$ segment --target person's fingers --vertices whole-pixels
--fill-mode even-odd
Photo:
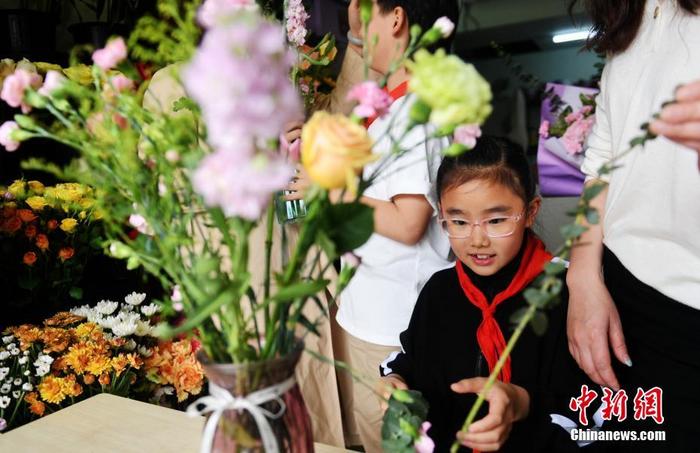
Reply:
[[[656,121],[651,124],[650,129],[654,134],[663,136],[674,141],[693,141],[700,140],[700,116],[696,119],[692,119],[685,122],[680,122],[675,124],[661,121]]]
[[[302,129],[294,129],[292,130],[287,132],[285,135],[286,140],[291,144],[301,137],[302,133]]]
[[[472,449],[485,452],[488,451],[495,451],[499,450],[502,444],[495,442],[486,443],[472,442],[469,438],[469,434],[458,432],[456,437],[459,443],[464,446]]]
[[[483,418],[473,423],[469,428],[469,433],[482,433],[491,431],[504,423],[506,408],[509,403],[502,398],[498,397],[489,400],[489,413]]]
[[[632,366],[632,362],[629,355],[626,345],[621,322],[616,309],[614,314],[613,312],[610,317],[609,334],[610,346],[616,358],[621,362],[628,366]]]
[[[604,381],[602,377],[598,372],[594,364],[591,353],[589,348],[584,347],[579,348],[580,366],[583,370],[589,377],[592,380],[596,383],[600,385],[604,385]]]
[[[689,101],[700,100],[700,80],[687,84],[679,88],[676,92],[676,100],[680,102],[685,102]]]
[[[696,100],[694,101],[673,103],[667,106],[661,111],[660,118],[662,122],[675,124],[700,119],[700,100]]]
[[[593,364],[597,372],[602,379],[602,384],[617,391],[620,387],[611,365],[611,361],[607,336],[605,336],[592,343],[591,353]]]
[[[452,390],[457,393],[477,393],[481,391],[486,383],[487,379],[482,377],[464,379],[452,384],[451,387]]]

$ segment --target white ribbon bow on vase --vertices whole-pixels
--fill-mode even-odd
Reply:
[[[268,419],[277,419],[283,416],[287,408],[281,397],[295,385],[296,381],[294,374],[281,383],[252,393],[242,397],[235,397],[227,390],[209,381],[209,396],[200,397],[187,408],[187,414],[193,416],[211,414],[206,423],[201,444],[200,453],[211,453],[216,428],[223,413],[228,410],[235,410],[239,412],[248,411],[256,422],[261,438],[266,453],[279,453],[279,446]],[[281,406],[275,414],[259,406],[274,400]],[[204,406],[201,410],[198,406]]]

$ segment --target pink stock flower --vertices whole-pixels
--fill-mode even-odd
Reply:
[[[19,129],[17,123],[13,121],[7,121],[0,126],[0,145],[4,146],[7,151],[10,152],[17,150],[20,144],[18,141],[13,140],[11,136],[14,131]]]
[[[353,87],[347,96],[347,100],[355,100],[359,104],[354,108],[353,113],[362,118],[381,117],[387,113],[392,103],[392,99],[387,92],[381,89],[375,81],[365,81]]]
[[[37,88],[41,86],[42,80],[38,74],[22,69],[17,69],[14,73],[6,78],[3,83],[0,98],[6,102],[10,106],[15,108],[20,107],[25,114],[31,112],[31,106],[23,102],[25,91],[29,88]]]
[[[431,423],[427,421],[424,421],[420,429],[420,436],[414,445],[416,453],[431,453],[434,451],[435,447],[434,441],[428,436],[427,431],[431,428]]]
[[[110,78],[110,82],[112,86],[117,92],[121,92],[127,90],[131,90],[134,86],[134,82],[123,74],[119,74]]]
[[[46,75],[43,86],[38,90],[38,93],[44,96],[49,97],[55,90],[59,89],[66,79],[62,74],[54,70],[50,70]]]
[[[219,206],[227,217],[237,216],[250,220],[258,220],[269,201],[272,194],[284,188],[290,181],[294,173],[294,168],[279,155],[258,154],[251,158],[245,153],[220,150],[205,157],[193,175],[193,188],[201,195],[208,206]]]
[[[237,20],[221,26],[217,25],[206,32],[203,40],[194,56],[182,72],[182,79],[188,94],[200,105],[207,132],[207,141],[216,149],[252,151],[255,146],[278,137],[284,126],[302,116],[301,98],[289,79],[289,72],[295,59],[287,46],[283,28],[254,14],[244,20]]]
[[[549,121],[545,120],[543,120],[539,128],[539,136],[544,139],[547,139],[549,136],[549,131],[550,125]]]
[[[454,139],[455,143],[459,143],[466,146],[467,148],[472,149],[476,146],[477,140],[482,134],[481,127],[477,124],[460,125],[454,132]]]
[[[287,21],[286,24],[287,35],[289,42],[299,47],[303,46],[305,43],[305,39],[307,34],[306,23],[310,17],[308,13],[307,13],[301,0],[290,0],[286,14]]]
[[[102,69],[106,71],[113,68],[127,57],[127,49],[124,39],[119,37],[109,41],[105,47],[94,52],[92,56],[94,63]]]
[[[224,20],[234,12],[240,10],[254,10],[257,6],[254,0],[206,0],[197,12],[197,20],[204,28],[211,28]]]

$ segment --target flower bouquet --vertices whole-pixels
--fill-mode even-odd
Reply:
[[[145,304],[145,294],[132,293],[126,296],[123,302],[101,301],[94,307],[83,306],[74,308],[67,312],[60,312],[38,325],[27,324],[9,328],[4,332],[0,346],[0,431],[11,429],[99,393],[108,393],[173,406],[200,392],[203,384],[203,371],[195,356],[199,344],[187,339],[162,342],[152,336],[153,324],[160,309],[156,303]]]
[[[541,191],[544,196],[576,196],[581,194],[584,178],[579,169],[583,161],[586,141],[595,122],[595,97],[599,91],[595,89],[548,83],[546,87],[545,96],[541,110],[540,138],[538,152],[538,163]]]
[[[363,244],[373,231],[373,209],[359,202],[361,194],[381,172],[363,178],[363,165],[378,158],[359,114],[348,117],[317,112],[302,131],[301,161],[314,183],[305,200],[307,213],[300,225],[298,238],[279,268],[272,268],[274,194],[288,185],[295,168],[279,152],[279,136],[285,124],[302,116],[302,102],[289,77],[296,58],[286,42],[284,27],[262,14],[253,2],[209,0],[197,11],[198,2],[160,1],[159,8],[168,20],[145,18],[136,28],[140,37],[162,38],[159,45],[189,55],[186,62],[174,70],[188,94],[157,112],[142,107],[143,85],[128,60],[126,42],[116,38],[94,53],[90,85],[82,85],[51,71],[41,85],[19,70],[10,76],[12,89],[1,98],[24,111],[3,127],[2,144],[10,150],[34,136],[57,140],[80,151],[83,171],[77,177],[82,183],[100,188],[96,206],[102,213],[108,254],[126,260],[128,268],[143,267],[174,295],[158,302],[165,312],[180,311],[185,321],[175,327],[162,323],[155,334],[166,339],[181,334],[194,334],[202,344],[198,357],[210,377],[209,396],[200,400],[192,411],[211,414],[204,433],[204,449],[261,448],[271,451],[308,451],[312,446],[308,430],[308,418],[292,373],[303,348],[299,338],[315,331],[324,318],[308,319],[303,308],[313,302],[326,312],[318,294],[327,289],[332,261]],[[409,60],[413,77],[409,89],[416,96],[411,108],[411,122],[399,137],[386,137],[394,145],[385,162],[401,158],[403,138],[413,129],[434,122],[430,137],[451,137],[458,127],[466,128],[445,152],[454,154],[468,150],[478,129],[490,112],[491,89],[472,67],[440,50],[433,55],[423,49],[450,33],[453,27],[441,20],[428,30],[412,27],[410,46],[395,68]],[[193,34],[180,32],[195,15],[206,31],[198,47]],[[359,101],[382,115],[382,106],[372,106],[386,79]],[[339,276],[335,291],[341,291],[353,276],[353,266],[345,266]],[[58,122],[50,129],[31,111],[35,109],[50,113]],[[133,239],[123,229],[124,219],[128,219],[143,232]],[[370,20],[372,2],[361,1],[364,24]],[[262,268],[251,267],[249,257],[255,253],[264,255]],[[254,232],[262,228],[264,240],[253,243]],[[243,403],[249,412],[233,411]]]
[[[33,304],[33,310],[38,313],[56,312],[69,297],[75,300],[82,298],[81,282],[83,271],[88,260],[101,252],[101,213],[95,206],[94,190],[84,185],[69,183],[46,187],[41,182],[17,180],[6,188],[0,187],[0,282],[5,289],[6,299],[11,311],[13,307],[27,309],[28,304]],[[11,315],[4,322],[11,321]]]

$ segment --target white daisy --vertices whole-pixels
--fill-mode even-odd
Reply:
[[[160,311],[161,310],[158,304],[154,303],[150,303],[152,304],[142,306],[141,308],[141,312],[146,316],[151,316]]]
[[[124,300],[127,304],[137,306],[135,305],[140,305],[145,299],[147,294],[143,293],[139,293],[133,292],[132,293],[126,296]]]
[[[109,315],[113,313],[118,307],[118,303],[113,301],[106,300],[99,301],[95,307],[95,310],[103,315]]]

